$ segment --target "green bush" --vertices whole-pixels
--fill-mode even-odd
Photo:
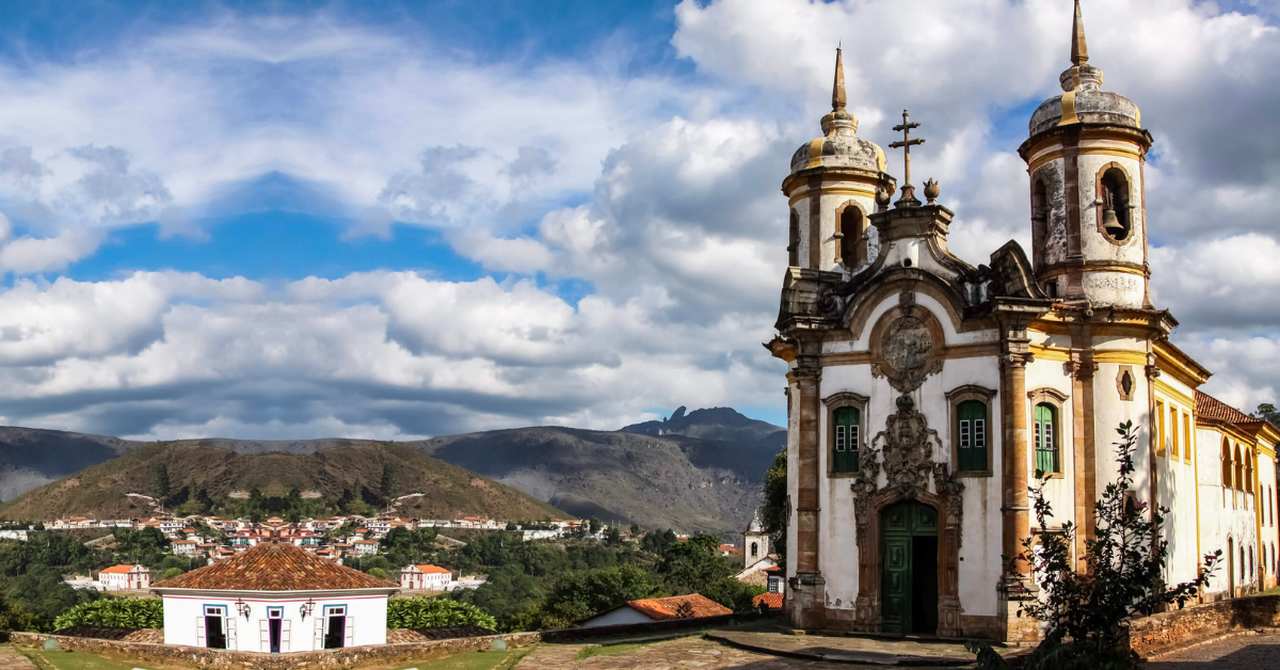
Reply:
[[[67,610],[55,618],[53,628],[57,631],[80,627],[92,627],[122,629],[161,628],[163,624],[163,601],[156,599],[126,598],[104,598],[94,601],[81,603]]]
[[[387,628],[419,629],[445,628],[471,626],[489,631],[495,631],[497,626],[494,617],[474,605],[445,598],[416,597],[389,600]]]

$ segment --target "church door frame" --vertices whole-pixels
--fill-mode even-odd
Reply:
[[[882,598],[881,514],[888,506],[905,501],[913,501],[933,508],[937,514],[937,622],[936,635],[942,637],[962,637],[958,591],[958,576],[960,527],[958,514],[952,514],[950,510],[959,509],[959,500],[952,500],[952,496],[941,497],[927,492],[920,492],[914,495],[904,495],[893,489],[884,489],[873,495],[869,501],[869,513],[858,517],[857,540],[859,560],[859,592],[856,606],[855,621],[858,628],[871,632],[893,632],[884,630],[881,615]]]
[[[912,500],[905,500],[882,508],[880,548],[882,557],[881,582],[881,623],[883,631],[901,634],[937,634],[937,600],[936,566],[938,559],[938,529],[936,508]],[[930,576],[925,571],[934,568],[935,574]]]

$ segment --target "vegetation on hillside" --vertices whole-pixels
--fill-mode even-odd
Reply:
[[[179,514],[213,514],[261,519],[271,516],[293,519],[343,513],[370,514],[390,506],[397,497],[413,493],[425,494],[400,502],[399,513],[428,518],[450,518],[467,513],[506,519],[565,518],[561,512],[518,491],[432,457],[417,448],[401,444],[355,443],[303,453],[241,453],[229,447],[196,442],[151,444],[130,449],[122,455],[86,469],[66,479],[35,489],[0,507],[0,517],[44,520],[78,513],[99,518],[137,518],[155,513],[151,500],[127,494],[140,494]]]
[[[492,616],[475,606],[468,603],[443,598],[421,597],[393,599],[388,602],[387,619],[387,628],[399,628],[419,630],[445,628],[465,628],[491,632],[496,630],[496,621]]]
[[[517,535],[497,531],[476,539],[461,549],[447,554],[430,553],[435,562],[466,574],[484,573],[489,580],[477,589],[451,592],[451,598],[475,605],[494,616],[500,630],[533,630],[565,627],[620,606],[631,599],[698,592],[740,612],[751,610],[751,598],[761,590],[734,580],[737,562],[717,555],[718,539],[702,535],[679,543],[670,530],[649,532],[639,543],[582,541],[546,542],[521,542]]]

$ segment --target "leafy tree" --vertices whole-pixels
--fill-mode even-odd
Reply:
[[[659,571],[662,575],[667,589],[676,594],[700,592],[709,585],[733,574],[733,568],[718,552],[718,538],[705,535],[698,535],[685,542],[679,542],[671,546],[664,555],[659,566]]]
[[[25,612],[30,613],[30,624],[38,630],[48,630],[56,616],[80,603],[96,599],[98,595],[91,591],[73,589],[63,581],[61,571],[47,567],[40,567],[8,580],[5,586],[5,598],[9,601],[18,603]]]
[[[663,531],[655,530],[645,534],[641,541],[641,549],[652,554],[661,555],[665,554],[669,548],[677,543],[677,538],[674,532],[670,528]]]
[[[556,581],[543,609],[541,624],[545,628],[568,627],[580,621],[623,605],[630,600],[647,597],[657,592],[658,586],[653,576],[647,571],[635,566],[621,566],[568,574]]]
[[[763,489],[764,501],[760,509],[762,524],[770,536],[770,541],[776,552],[785,562],[786,550],[786,521],[788,517],[787,502],[787,454],[785,448],[780,450],[765,474]]]
[[[605,537],[605,543],[610,546],[617,546],[621,544],[622,540],[621,533],[618,527],[615,525],[609,527]]]
[[[163,603],[157,599],[127,598],[105,598],[88,602],[80,603],[58,615],[53,622],[53,630],[60,631],[73,628],[86,627],[122,629],[163,628]]]
[[[1024,602],[1019,610],[1044,623],[1043,640],[1026,660],[1025,667],[1034,670],[1043,668],[1093,670],[1097,668],[1135,668],[1138,660],[1128,645],[1128,624],[1135,617],[1149,615],[1171,605],[1181,606],[1206,585],[1221,558],[1221,550],[1204,556],[1202,573],[1194,580],[1172,586],[1165,585],[1162,575],[1169,548],[1162,529],[1167,508],[1150,506],[1134,499],[1134,455],[1138,433],[1131,421],[1117,428],[1116,457],[1119,467],[1116,481],[1108,483],[1095,505],[1096,537],[1085,541],[1085,570],[1077,570],[1071,555],[1077,529],[1072,521],[1064,521],[1059,532],[1049,530],[1052,510],[1044,492],[1047,476],[1029,490],[1040,532],[1037,539],[1027,538],[1017,560],[1030,564],[1042,597]],[[1002,666],[1004,661],[987,647],[974,647],[985,667]]]
[[[1275,426],[1280,427],[1280,412],[1273,403],[1263,403],[1258,405],[1256,412],[1257,415]]]
[[[388,602],[387,619],[387,628],[404,628],[418,630],[438,628],[473,627],[489,631],[497,630],[497,623],[493,616],[471,604],[446,598],[415,597],[393,599]]]
[[[149,527],[137,530],[122,528],[113,529],[112,534],[116,541],[115,560],[124,563],[140,563],[149,567],[159,567],[168,555],[169,541],[158,529]]]
[[[387,504],[394,498],[394,494],[397,476],[397,472],[395,466],[391,463],[384,463],[379,485],[379,493],[381,496],[383,506]]]

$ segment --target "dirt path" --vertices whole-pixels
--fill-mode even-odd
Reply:
[[[28,659],[11,646],[12,645],[0,645],[0,670],[37,670],[36,666]]]

